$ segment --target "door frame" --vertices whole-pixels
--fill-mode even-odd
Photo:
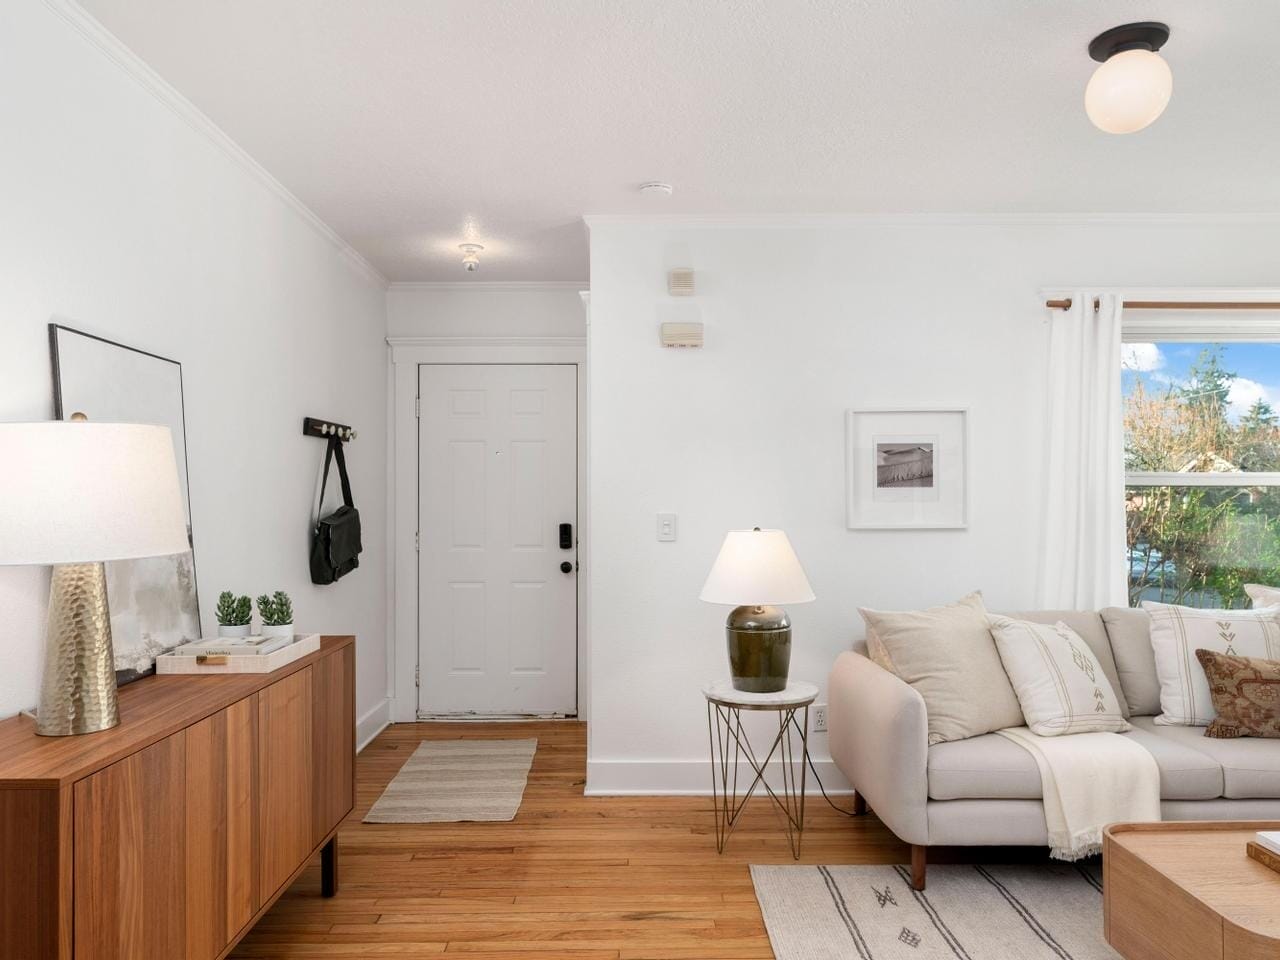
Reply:
[[[391,640],[388,649],[387,675],[391,722],[418,721],[419,613],[419,556],[415,542],[418,520],[419,421],[417,403],[421,365],[569,364],[576,365],[578,549],[579,571],[587,569],[590,515],[588,496],[587,337],[389,337],[389,482],[388,549],[392,576],[388,578]],[[588,716],[589,610],[589,577],[578,575],[577,634],[577,717]]]

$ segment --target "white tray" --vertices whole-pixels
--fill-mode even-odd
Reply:
[[[161,675],[184,674],[216,674],[269,673],[320,648],[320,634],[297,635],[294,643],[268,654],[253,654],[227,657],[223,663],[199,663],[197,657],[166,653],[156,658],[156,673]]]

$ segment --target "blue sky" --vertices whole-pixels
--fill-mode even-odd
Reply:
[[[1260,396],[1280,413],[1280,343],[1222,343],[1222,364],[1226,370],[1237,374],[1229,399],[1231,418],[1239,418]],[[1158,343],[1127,343],[1123,345],[1122,362],[1122,389],[1127,396],[1138,378],[1144,379],[1148,391],[1154,391],[1167,385],[1185,383],[1188,372],[1203,350],[1214,345],[1209,343],[1162,342]]]

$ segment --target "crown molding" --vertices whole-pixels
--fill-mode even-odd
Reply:
[[[58,16],[150,94],[278,197],[321,236],[332,243],[342,255],[368,278],[385,289],[388,283],[384,275],[197,107],[179,92],[74,0],[43,0],[46,7]]]
[[[388,292],[432,291],[445,292],[482,292],[515,293],[565,291],[581,292],[589,286],[588,281],[476,281],[458,280],[456,281],[393,281],[388,286]]]
[[[717,215],[693,214],[589,214],[582,216],[588,227],[611,226],[726,228],[797,228],[891,226],[895,227],[1066,226],[1128,225],[1133,226],[1174,225],[1280,225],[1280,212],[1254,213],[1064,213],[856,213],[732,214]]]

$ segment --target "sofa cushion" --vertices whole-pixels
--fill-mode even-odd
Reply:
[[[1221,766],[1223,775],[1223,796],[1232,799],[1264,798],[1269,799],[1280,799],[1280,742],[1268,739],[1241,738],[1227,740],[1204,737],[1205,727],[1155,725],[1152,717],[1136,717],[1131,720],[1136,730],[1144,730],[1204,754]]]
[[[938,744],[929,748],[927,765],[929,798],[935,800],[978,799],[1040,799],[1042,795],[1041,777],[1034,758],[1022,747],[998,734],[989,734],[964,740]],[[1224,783],[1222,767],[1211,757],[1164,734],[1172,728],[1154,728],[1150,717],[1132,719],[1133,728],[1123,736],[1129,737],[1148,749],[1159,767],[1162,800],[1207,800],[1222,797]]]
[[[1122,692],[1122,686],[1108,633],[1101,616],[1094,611],[1061,611],[1050,610],[1008,613],[1011,618],[1052,625],[1060,621],[1064,623],[1084,640],[1098,661],[1111,687],[1120,701],[1121,712],[1125,718],[1129,718],[1130,712],[1127,695]],[[1152,674],[1154,682],[1154,662],[1152,663]]]
[[[1122,732],[1130,729],[1111,683],[1088,644],[1061,620],[1052,625],[994,615],[988,619],[1001,659],[1021,705],[1027,726],[1038,736],[1059,736],[1087,732]]]
[[[914,688],[926,703],[929,744],[968,738],[1024,723],[1021,708],[1000,660],[988,626],[987,615],[980,594],[974,593],[953,604],[921,611],[893,612],[859,608],[867,626],[868,647],[874,660]]]
[[[1037,764],[1031,754],[1014,742],[998,734],[993,733],[966,739],[933,745],[928,750],[928,796],[934,800],[969,799],[1040,799],[1042,795],[1041,778]]]
[[[1219,799],[1223,796],[1224,778],[1222,766],[1210,756],[1165,734],[1171,728],[1155,725],[1152,717],[1133,717],[1130,721],[1132,727],[1126,736],[1142,745],[1156,760],[1160,773],[1161,799],[1186,801]]]
[[[1148,716],[1160,713],[1160,689],[1150,637],[1150,617],[1144,610],[1110,606],[1100,613],[1109,640],[1121,689],[1132,716]]]

